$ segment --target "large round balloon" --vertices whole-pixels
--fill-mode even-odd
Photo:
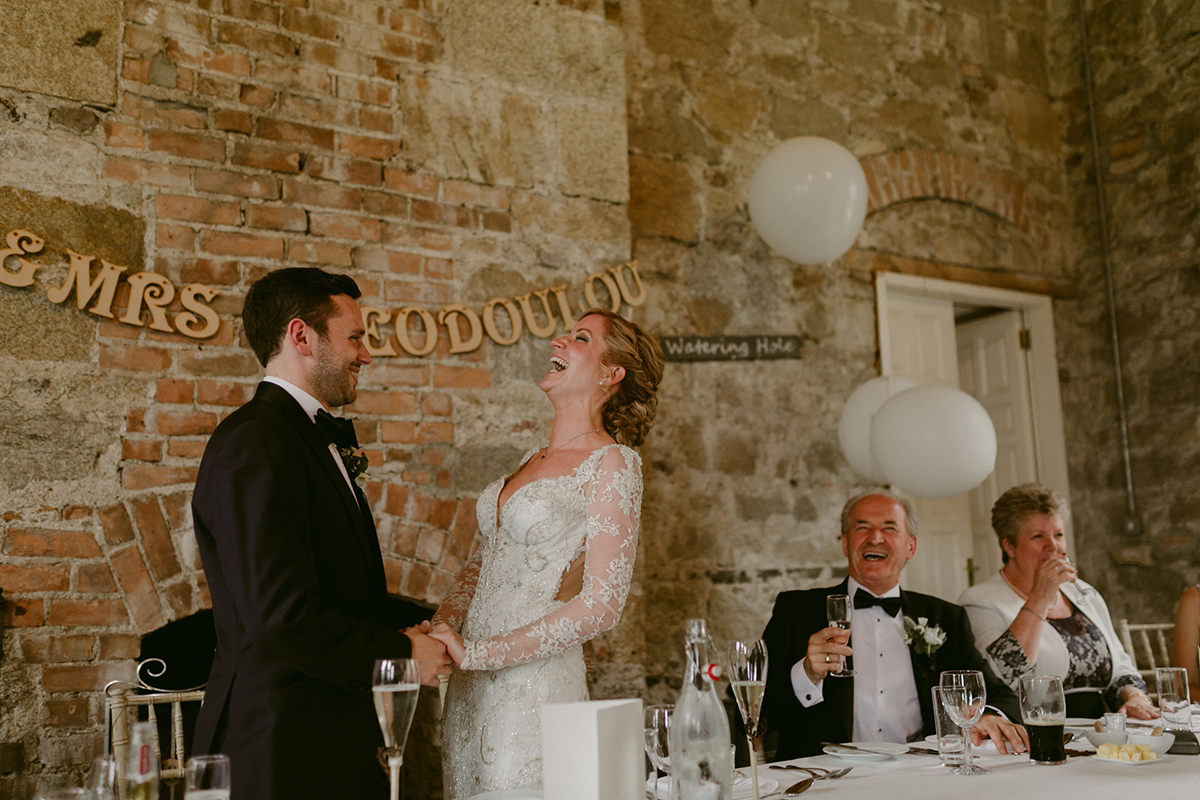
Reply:
[[[769,153],[756,170],[749,187],[749,214],[761,238],[786,257],[804,264],[826,263],[841,257],[853,244],[862,228],[868,203],[868,191],[864,171],[855,156],[840,144],[818,137],[800,137],[786,140]]]
[[[975,488],[994,470],[997,450],[995,429],[987,412],[979,402],[963,391],[946,386],[918,386],[899,393],[886,402],[875,415],[870,438],[872,454],[890,483],[914,495],[930,498],[953,497]]]
[[[856,471],[873,482],[881,484],[887,482],[887,478],[872,456],[870,440],[873,417],[886,401],[898,393],[916,386],[915,381],[897,377],[880,377],[866,381],[852,393],[845,404],[839,429],[839,439],[842,451],[847,460]]]

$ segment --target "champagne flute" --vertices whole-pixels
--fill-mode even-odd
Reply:
[[[417,706],[420,684],[420,672],[418,662],[414,659],[382,659],[375,662],[372,685],[375,710],[383,734],[384,746],[380,756],[386,756],[390,777],[390,800],[398,800],[400,771],[403,761],[403,753],[410,726]]]
[[[971,728],[978,723],[984,711],[986,700],[986,688],[982,671],[976,670],[945,671],[941,675],[940,685],[943,689],[943,704],[945,709],[955,723],[964,729],[965,763],[953,772],[961,775],[984,774],[990,771],[973,765],[972,760]]]
[[[229,757],[220,754],[194,756],[187,760],[185,774],[185,794],[188,800],[229,800],[231,791],[231,765]]]
[[[1082,599],[1089,600],[1098,593],[1093,587],[1081,584],[1078,579],[1078,572],[1076,572],[1076,577],[1069,582],[1080,592]],[[1062,557],[1065,561],[1078,569],[1077,563],[1068,555],[1064,553]]]
[[[849,595],[834,594],[827,597],[827,617],[830,627],[850,631],[853,611],[853,602]],[[828,673],[834,677],[849,677],[855,674],[854,670],[848,668],[846,664],[846,656],[839,656],[840,670]]]
[[[657,798],[658,786],[658,772],[670,776],[669,734],[673,705],[652,705],[644,708],[644,726],[645,748],[648,756],[655,769],[654,793]]]
[[[768,657],[765,642],[760,640],[731,640],[728,648],[731,685],[746,729],[750,752],[751,774],[754,800],[759,800],[757,768],[757,750],[763,735],[760,713],[768,667]]]

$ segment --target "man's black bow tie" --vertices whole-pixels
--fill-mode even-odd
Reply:
[[[884,612],[890,616],[895,616],[901,611],[901,602],[899,597],[894,597],[882,598],[876,597],[861,589],[857,589],[854,598],[854,606],[856,609],[869,608],[873,606],[880,606]]]
[[[316,415],[315,422],[318,428],[327,441],[339,448],[348,448],[354,450],[358,450],[358,442],[352,421],[348,419],[336,417],[321,408]]]

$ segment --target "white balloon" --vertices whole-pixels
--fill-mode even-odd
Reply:
[[[878,484],[887,483],[887,478],[872,456],[870,441],[873,418],[883,404],[896,394],[917,385],[913,380],[897,377],[880,377],[866,381],[851,394],[844,407],[839,430],[839,439],[842,451],[850,465],[861,475]]]
[[[943,498],[956,496],[975,488],[994,470],[997,451],[997,444],[994,426],[987,412],[979,402],[963,391],[946,386],[919,386],[901,392],[886,402],[875,415],[870,438],[872,454],[890,483],[914,495],[929,498]]]
[[[868,190],[864,172],[857,158],[842,145],[820,137],[800,137],[786,140],[769,153],[757,168],[749,186],[749,214],[761,238],[786,257],[804,264],[826,263],[841,257],[853,244],[863,226],[868,202]]]

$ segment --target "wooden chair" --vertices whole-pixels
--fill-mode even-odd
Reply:
[[[1171,648],[1168,638],[1169,633],[1173,632],[1173,623],[1130,624],[1125,618],[1117,620],[1117,631],[1126,650],[1134,660],[1135,666],[1146,682],[1152,700],[1158,700],[1155,679],[1155,668],[1171,666]],[[1140,643],[1140,648],[1134,645]]]
[[[155,679],[165,674],[167,667],[162,659],[152,658],[139,663],[136,673],[137,682],[111,681],[105,687],[105,710],[104,751],[115,756],[119,779],[123,779],[128,753],[131,725],[140,719],[155,723],[154,748],[159,757],[162,780],[180,780],[184,777],[185,743],[182,703],[203,701],[204,695],[203,686],[180,691],[163,690],[148,683],[142,672]],[[165,706],[170,706],[171,724],[170,756],[164,759],[159,740],[157,720],[158,710]],[[143,706],[146,710],[144,717],[138,712]],[[124,789],[122,780],[122,797]]]

